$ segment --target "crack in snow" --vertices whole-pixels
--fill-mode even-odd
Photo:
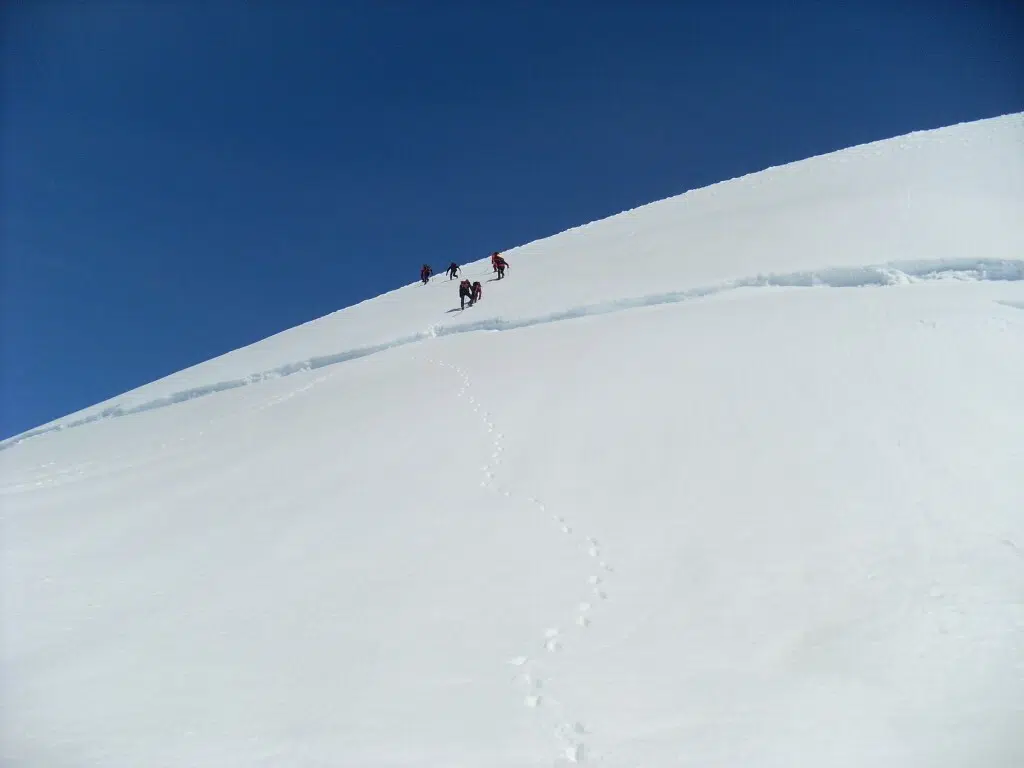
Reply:
[[[133,405],[113,405],[80,418],[37,428],[0,442],[1,451],[32,438],[97,422],[157,409],[236,388],[338,364],[425,340],[458,334],[486,331],[507,331],[592,316],[610,314],[645,307],[682,303],[745,288],[782,287],[823,287],[844,288],[902,285],[933,281],[1024,281],[1024,260],[993,260],[957,259],[901,262],[873,266],[839,267],[782,274],[767,273],[728,281],[711,286],[602,301],[531,317],[506,319],[499,316],[459,325],[432,324],[424,331],[407,335],[390,341],[310,358],[239,378],[191,388]]]

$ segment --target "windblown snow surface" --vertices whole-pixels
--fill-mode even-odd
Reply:
[[[408,286],[199,365],[6,442],[0,451],[2,764],[41,767],[528,767],[560,765],[813,768],[1020,768],[1024,756],[1024,115],[1017,114],[869,144],[717,184],[508,251],[508,277],[484,284],[483,302],[460,313],[455,284],[442,277]],[[491,280],[483,259],[464,268],[467,276]]]

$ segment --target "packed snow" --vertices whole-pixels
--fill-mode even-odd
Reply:
[[[382,767],[682,766],[696,768],[1006,767],[1024,766],[1024,115],[1011,115],[861,146],[697,190],[505,252],[508,276],[493,282],[486,256],[463,270],[485,284],[482,302],[459,311],[456,279],[413,284],[178,373],[5,442],[0,449],[0,759],[10,766]],[[437,254],[438,272],[457,255]]]

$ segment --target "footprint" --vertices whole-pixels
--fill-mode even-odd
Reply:
[[[559,631],[553,628],[546,630],[545,635],[547,639],[545,643],[545,648],[550,652],[555,652],[561,648],[561,642],[559,636]]]
[[[602,600],[607,600],[607,593],[599,589],[595,589],[594,592],[595,596]]]
[[[588,551],[589,555],[593,557],[598,557],[600,553],[599,549],[595,546],[591,546]]]
[[[595,538],[591,537],[587,537],[587,542],[591,545],[595,547],[599,546],[599,543]]]
[[[603,561],[598,564],[602,569],[608,572],[614,572],[614,568],[609,564]]]
[[[538,678],[534,678],[529,674],[522,674],[522,678],[528,687],[539,689],[543,687],[543,681]]]
[[[579,604],[579,610],[583,612],[589,611],[592,607],[590,603],[584,601]]]
[[[589,583],[596,586],[602,582],[602,580],[599,576],[593,575],[589,577]]]
[[[577,624],[584,628],[588,627],[591,622],[589,618],[582,615],[577,618]]]
[[[561,528],[562,532],[566,534],[571,534],[571,531],[572,532],[570,527],[564,524]]]
[[[510,659],[505,663],[515,666],[522,666],[526,664],[530,659],[526,656],[518,656]]]
[[[562,723],[555,727],[554,732],[555,737],[561,741],[568,742],[572,739],[574,732],[575,734],[574,724]]]
[[[570,746],[566,747],[565,752],[566,758],[572,763],[581,763],[584,758],[584,745],[580,744],[575,744]]]
[[[541,701],[541,696],[537,695],[530,695],[525,698],[525,703],[527,707],[535,708],[539,706]]]

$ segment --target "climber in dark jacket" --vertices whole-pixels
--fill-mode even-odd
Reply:
[[[460,302],[460,309],[464,309],[466,300],[470,299],[470,305],[472,305],[472,287],[470,281],[467,279],[463,279],[460,284],[459,290]]]

